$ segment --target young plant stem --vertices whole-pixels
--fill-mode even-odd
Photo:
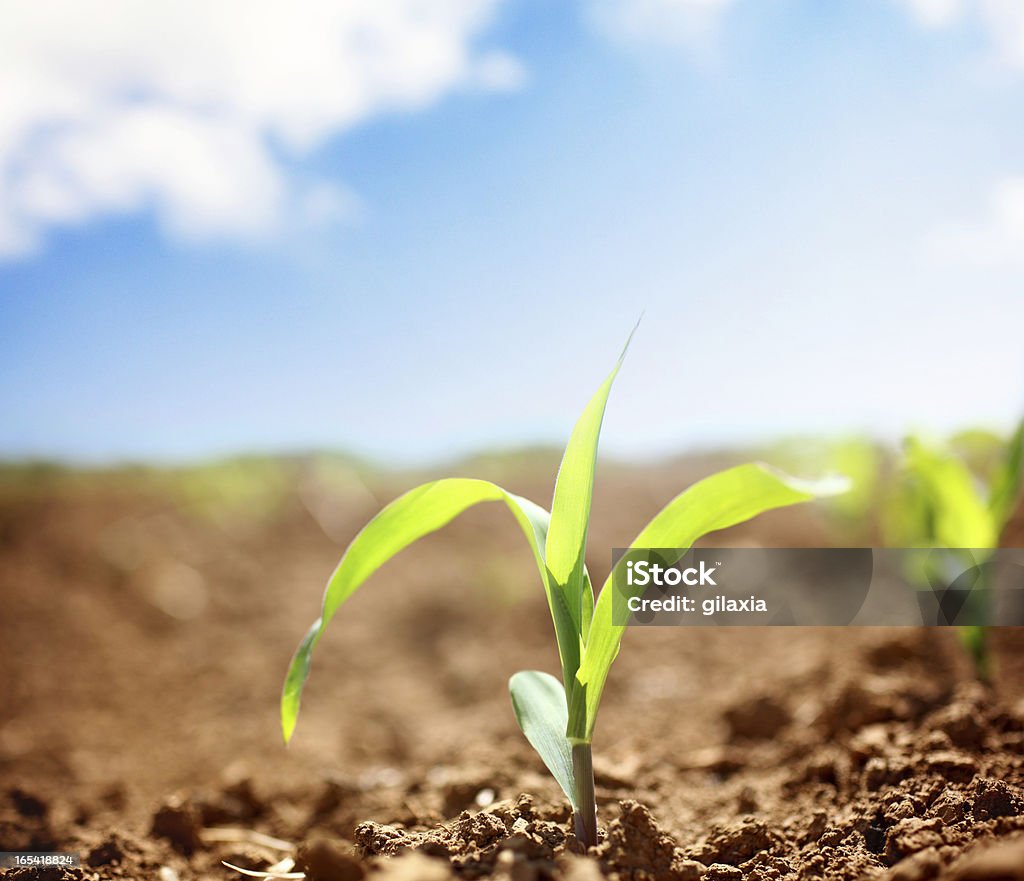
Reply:
[[[977,579],[972,586],[967,598],[968,609],[972,619],[983,623],[962,627],[959,632],[962,644],[970,656],[973,663],[976,677],[983,685],[991,685],[991,660],[989,652],[988,627],[986,626],[992,615],[991,590],[992,586],[990,572],[983,566],[978,566],[977,571]]]
[[[597,845],[597,825],[595,787],[593,769],[591,744],[573,744],[572,749],[573,767],[577,790],[578,809],[575,814],[575,835],[586,849]]]
[[[987,627],[979,625],[975,625],[962,628],[960,633],[962,642],[973,662],[976,677],[984,685],[992,685],[992,674]]]

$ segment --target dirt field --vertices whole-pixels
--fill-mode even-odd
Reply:
[[[99,478],[48,477],[4,483],[0,502],[0,850],[74,850],[83,856],[82,870],[13,869],[11,881],[114,878],[179,881],[240,878],[220,860],[259,870],[288,855],[286,841],[312,881],[469,878],[538,879],[815,879],[1024,879],[1024,636],[1008,630],[997,634],[997,682],[988,691],[973,683],[952,633],[938,630],[643,629],[629,633],[609,681],[594,746],[603,841],[590,855],[579,854],[560,792],[515,726],[506,689],[508,675],[523,668],[558,669],[550,621],[529,553],[504,509],[478,509],[396,559],[344,608],[319,648],[295,739],[287,750],[280,742],[276,700],[291,651],[317,612],[322,586],[349,537],[384,503],[424,474],[367,478],[294,465],[257,494],[202,488],[175,492],[148,473]],[[597,582],[607,573],[612,546],[624,544],[657,508],[714,463],[693,460],[649,469],[608,468],[599,477],[588,564]],[[706,543],[799,546],[835,542],[817,510],[806,507],[770,514]],[[541,456],[535,464],[500,460],[464,468],[542,502],[549,500],[555,461]]]

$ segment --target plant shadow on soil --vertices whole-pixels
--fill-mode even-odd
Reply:
[[[602,844],[585,856],[575,844],[564,799],[516,728],[506,692],[507,677],[520,668],[558,669],[544,598],[514,524],[496,507],[472,512],[390,563],[345,609],[320,647],[293,746],[281,745],[275,701],[293,646],[315,614],[322,586],[347,539],[386,501],[425,475],[366,475],[338,482],[293,462],[267,504],[214,494],[202,506],[168,492],[163,481],[104,476],[2,487],[0,509],[0,851],[63,850],[81,854],[82,869],[23,868],[5,873],[13,881],[131,878],[179,881],[239,878],[220,861],[263,870],[287,854],[273,838],[298,847],[292,855],[312,881],[478,878],[531,879],[859,879],[1024,879],[1024,640],[1016,630],[996,633],[997,681],[989,690],[974,683],[951,631],[908,629],[647,629],[629,634],[609,681],[594,746]],[[588,559],[596,581],[608,571],[611,547],[622,543],[677,490],[721,464],[694,458],[656,467],[605,469],[598,482],[590,547],[609,550],[609,559]],[[721,545],[819,546],[831,542],[816,510],[808,507],[772,513],[711,539]],[[538,501],[549,496],[551,470],[496,462],[487,475]]]

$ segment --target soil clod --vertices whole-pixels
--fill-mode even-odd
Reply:
[[[306,873],[307,881],[360,881],[365,875],[363,865],[352,851],[335,842],[322,839],[315,839],[299,847],[296,856],[296,868]]]
[[[167,839],[176,850],[188,857],[202,846],[200,835],[201,823],[199,814],[194,806],[177,798],[169,800],[158,809],[153,817],[151,831],[154,836]]]

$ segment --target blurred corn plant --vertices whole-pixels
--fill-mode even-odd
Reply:
[[[1008,440],[983,431],[962,432],[941,445],[912,435],[905,441],[900,479],[893,483],[883,508],[882,522],[886,543],[894,547],[944,549],[947,554],[923,554],[917,559],[916,570],[907,575],[920,584],[950,584],[957,574],[972,569],[979,577],[1016,509],[1024,477],[1024,419]],[[960,627],[960,637],[972,660],[978,678],[988,682],[992,673],[986,626]],[[976,603],[984,602],[986,584],[975,583]],[[975,613],[984,619],[987,610],[975,605]]]

